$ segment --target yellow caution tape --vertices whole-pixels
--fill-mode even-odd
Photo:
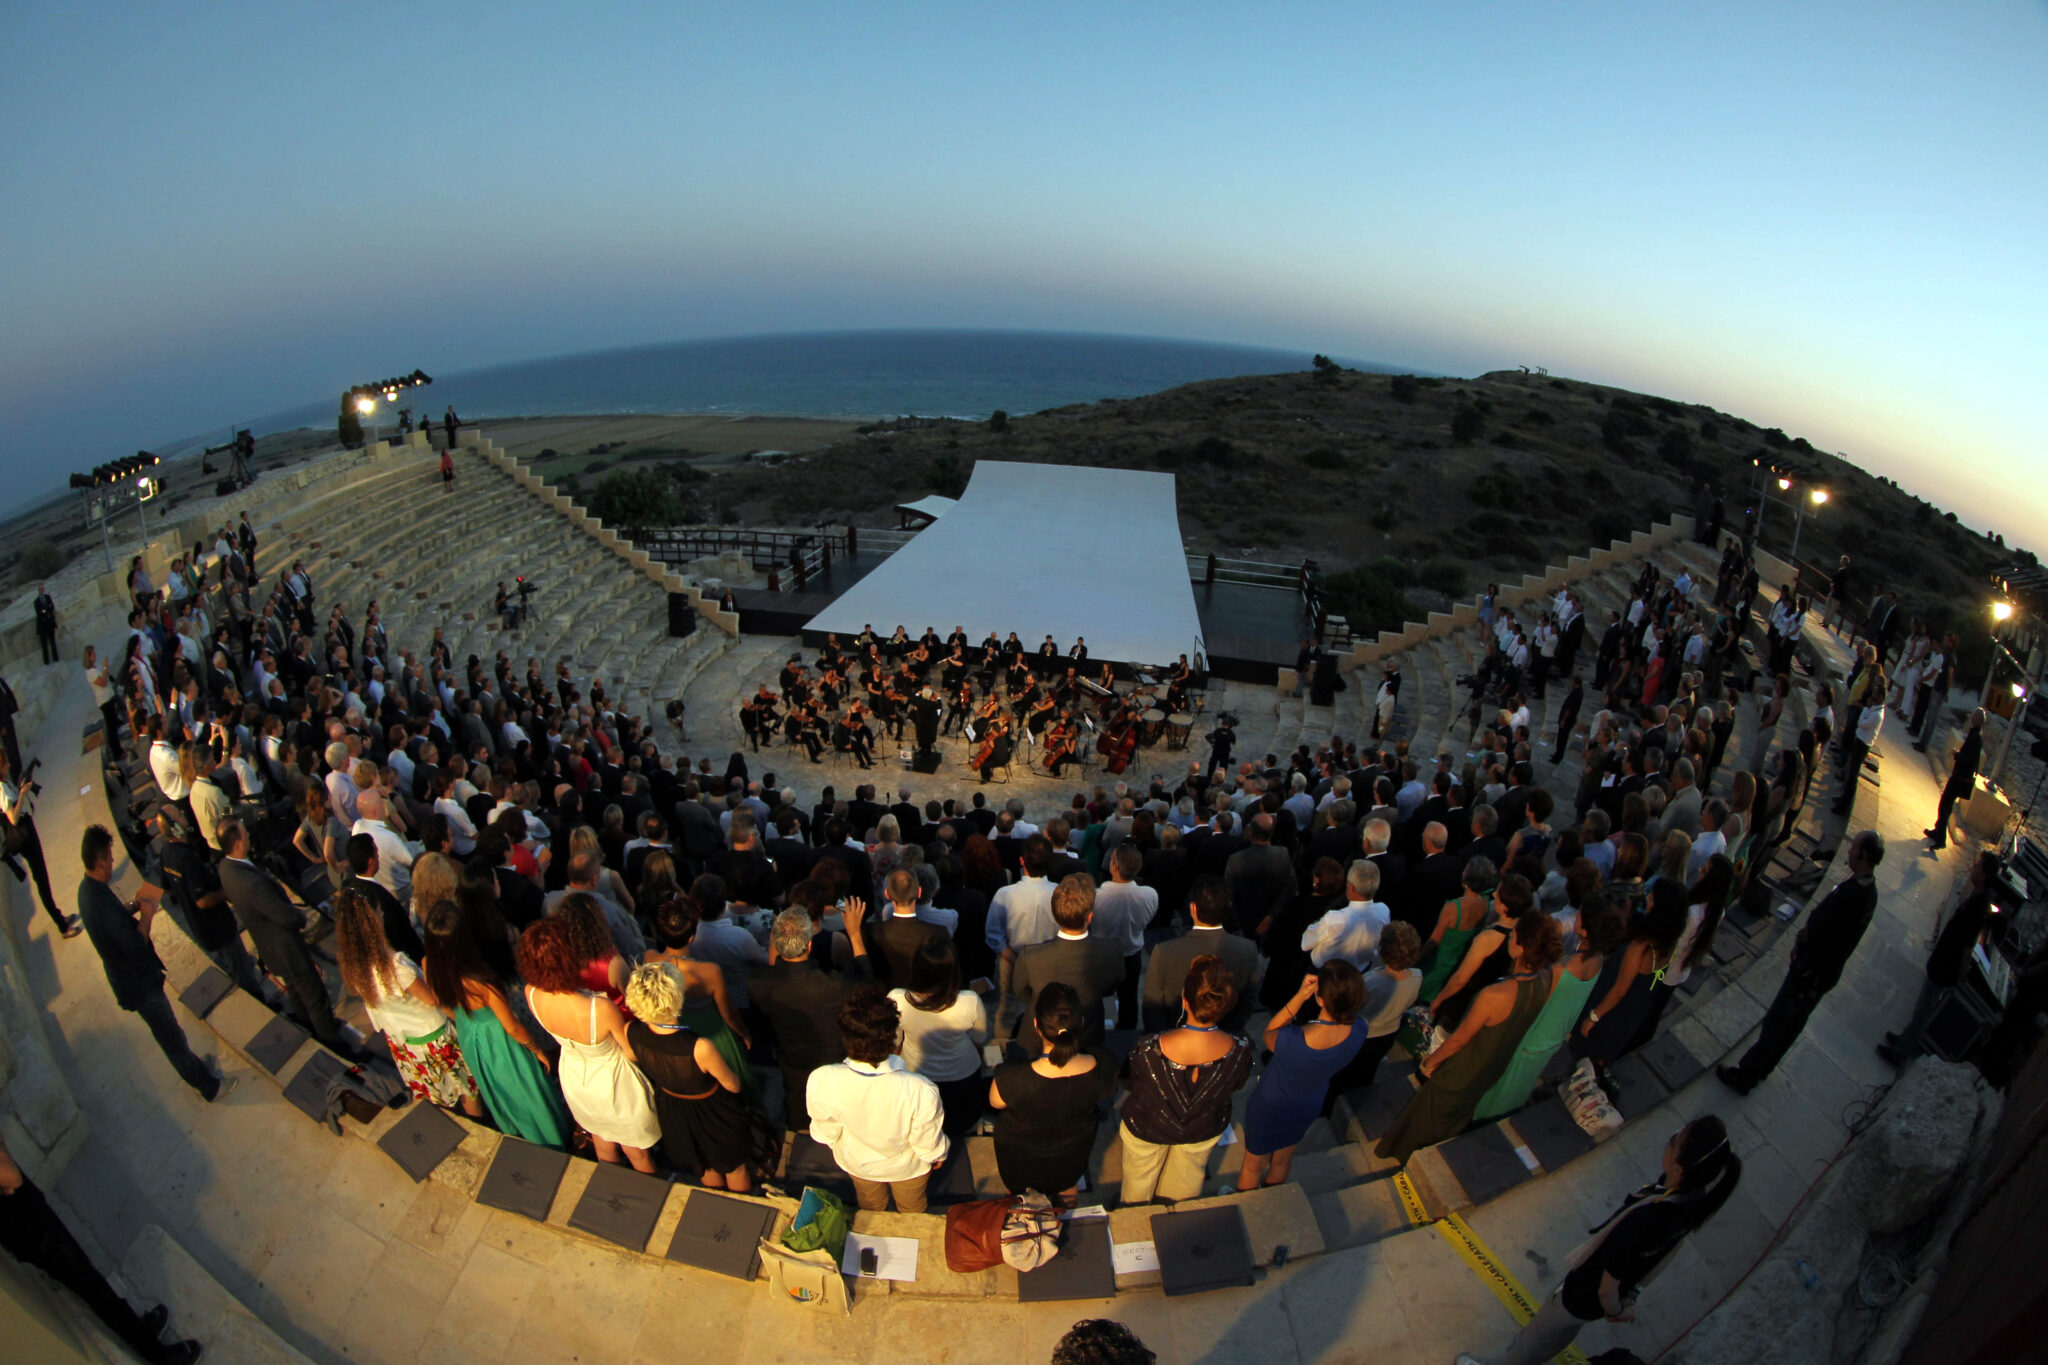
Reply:
[[[1537,1313],[1539,1304],[1478,1237],[1471,1227],[1454,1212],[1439,1220],[1429,1220],[1419,1193],[1404,1169],[1394,1174],[1393,1184],[1410,1223],[1415,1226],[1433,1226],[1455,1252],[1488,1286],[1509,1310],[1519,1325],[1528,1323]],[[1569,1365],[1588,1365],[1588,1357],[1574,1345],[1553,1358]]]

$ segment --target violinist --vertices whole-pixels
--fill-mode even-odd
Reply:
[[[1028,730],[1034,739],[1044,734],[1049,723],[1053,720],[1057,704],[1054,698],[1048,694],[1036,694],[1035,686],[1033,691],[1036,696],[1025,715],[1025,722]]]
[[[871,694],[871,702],[876,721],[894,737],[900,738],[902,722],[901,705],[903,699],[896,686],[895,680],[891,678],[885,683],[882,691]]]
[[[804,671],[800,656],[791,656],[779,672],[778,682],[784,694],[794,694]]]
[[[972,766],[978,770],[982,784],[987,783],[993,770],[1007,766],[1014,750],[1009,718],[999,714],[991,723],[991,727],[982,737],[981,742],[972,759]]]
[[[1047,771],[1051,776],[1058,777],[1064,764],[1076,758],[1079,728],[1070,711],[1063,710],[1058,720],[1052,724],[1045,738],[1044,753]]]
[[[957,686],[948,689],[947,695],[949,700],[942,733],[949,734],[962,725],[974,714],[974,695],[972,685],[963,679]]]
[[[750,695],[741,707],[740,718],[743,734],[749,742],[753,752],[759,752],[764,724],[758,697]],[[772,744],[772,730],[770,736]]]
[[[827,667],[819,680],[817,690],[820,701],[828,709],[837,707],[846,694],[847,688],[841,675],[834,669]]]
[[[1041,699],[1041,694],[1036,678],[1026,677],[1021,690],[1011,693],[1011,704],[1014,716],[1021,721],[1035,708]]]
[[[784,722],[785,733],[791,745],[804,748],[815,765],[820,762],[820,744],[807,708],[799,703],[793,703],[790,712]]]
[[[822,669],[843,671],[844,655],[836,633],[828,633],[827,640],[819,652],[819,664]]]
[[[833,741],[836,750],[852,754],[863,770],[872,767],[870,752],[873,738],[868,728],[860,719],[858,702],[843,714],[834,726]]]
[[[1076,667],[1070,665],[1053,683],[1053,693],[1064,703],[1072,703],[1077,697],[1079,690],[1079,675]]]

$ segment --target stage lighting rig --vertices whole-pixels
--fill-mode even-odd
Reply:
[[[410,375],[388,378],[384,380],[356,385],[345,391],[344,398],[358,404],[363,400],[392,402],[406,389],[429,385],[433,381],[424,371],[416,369]]]
[[[81,491],[81,504],[88,526],[96,519],[101,526],[108,570],[113,568],[109,523],[114,514],[131,502],[136,506],[144,543],[148,541],[149,529],[143,504],[158,497],[164,488],[154,471],[161,463],[160,457],[147,451],[138,451],[135,455],[104,463],[87,472],[73,473],[69,479],[69,487]]]

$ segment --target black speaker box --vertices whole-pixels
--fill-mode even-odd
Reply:
[[[683,638],[691,636],[697,628],[700,618],[691,594],[670,592],[668,596],[668,632],[671,638]]]
[[[914,753],[911,760],[911,770],[923,774],[935,773],[940,767],[941,757],[937,750]]]

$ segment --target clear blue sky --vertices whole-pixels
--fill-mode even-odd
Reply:
[[[2027,544],[2048,508],[2039,401],[2048,354],[2048,21],[2041,4],[1372,4],[1284,5],[6,5],[0,8],[0,467],[2,503],[139,445],[309,400],[398,367],[446,371],[601,346],[766,331],[898,325],[1063,328],[1280,344],[1467,374],[1519,363],[1712,404],[1810,438]]]

